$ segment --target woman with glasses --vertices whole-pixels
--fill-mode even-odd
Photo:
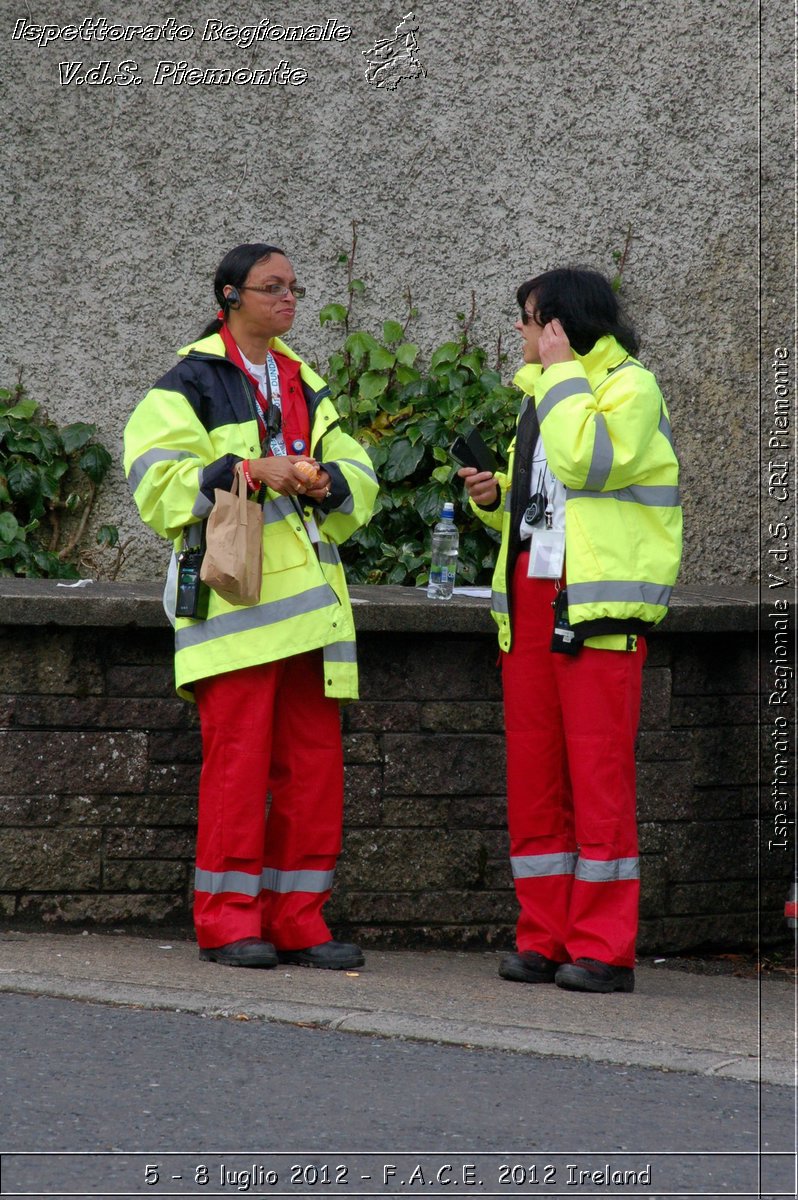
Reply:
[[[517,951],[502,958],[498,973],[506,979],[592,992],[633,991],[639,887],[634,748],[639,715],[646,632],[664,618],[682,554],[678,472],[666,406],[653,375],[636,359],[637,337],[624,319],[612,287],[600,273],[580,269],[556,269],[535,277],[517,290],[524,365],[513,380],[524,395],[506,475],[461,468],[475,512],[503,535],[493,582],[493,615],[499,627],[504,694],[511,866],[520,910],[516,934]]]
[[[364,962],[359,947],[334,940],[322,915],[341,845],[343,786],[339,701],[357,697],[355,630],[338,545],[370,518],[378,485],[366,451],[341,429],[325,382],[281,340],[293,325],[297,301],[305,294],[285,253],[273,245],[258,243],[236,246],[220,262],[213,283],[219,314],[135,409],[125,430],[125,467],[142,520],[176,546],[164,599],[176,636],[175,672],[178,693],[198,705],[203,745],[193,916],[202,959],[232,966],[265,968],[284,962],[329,969],[355,968]],[[196,567],[202,552],[202,525],[213,507],[216,489],[230,490],[240,463],[248,489],[263,509],[263,578],[260,600],[252,606],[232,605],[198,582]]]

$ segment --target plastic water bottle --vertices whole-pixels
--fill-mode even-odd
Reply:
[[[454,521],[454,505],[450,501],[443,504],[440,521],[433,528],[431,544],[431,561],[427,597],[431,599],[448,599],[452,597],[456,571],[459,543],[459,534]]]

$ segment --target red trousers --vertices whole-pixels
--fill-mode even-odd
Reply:
[[[194,904],[194,921],[200,947],[208,949],[248,937],[260,937],[281,949],[300,949],[332,939],[321,911],[330,893],[335,865],[341,846],[343,803],[343,765],[338,701],[324,697],[321,651],[316,651],[198,681],[195,690],[202,730],[203,760],[200,785]]]
[[[617,966],[634,966],[638,918],[639,886],[634,747],[638,723],[645,644],[641,637],[634,652],[582,647],[577,657],[551,652],[555,581],[526,578],[528,554],[520,555],[513,578],[513,640],[510,652],[502,656],[507,756],[508,810],[511,861],[520,914],[517,926],[517,947],[563,962],[586,956]]]

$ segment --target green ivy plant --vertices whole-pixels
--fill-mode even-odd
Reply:
[[[371,522],[342,545],[342,557],[351,583],[424,585],[428,578],[430,532],[445,501],[455,501],[460,538],[458,583],[488,584],[498,551],[498,535],[483,524],[464,503],[464,488],[448,449],[455,437],[475,425],[503,460],[514,432],[519,400],[518,390],[503,385],[499,369],[504,360],[499,342],[492,367],[485,349],[472,343],[468,334],[476,312],[472,294],[470,314],[458,313],[458,335],[437,348],[424,364],[417,344],[408,338],[408,328],[417,314],[409,292],[405,293],[406,311],[404,321],[386,320],[378,336],[354,326],[353,301],[366,290],[363,281],[353,277],[357,230],[353,224],[352,247],[338,259],[347,269],[348,304],[330,303],[319,312],[320,323],[341,327],[342,347],[331,354],[324,373],[345,428],[365,446],[382,486]]]
[[[95,438],[96,426],[81,421],[59,428],[25,392],[20,379],[13,389],[0,389],[0,576],[79,578],[82,555],[89,553],[84,545],[86,526],[99,488],[112,462],[110,453]],[[119,536],[115,526],[103,526],[96,535],[99,546],[119,547]]]

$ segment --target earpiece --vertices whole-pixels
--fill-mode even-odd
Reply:
[[[226,307],[237,309],[240,307],[240,295],[238,289],[232,286],[225,298]]]

